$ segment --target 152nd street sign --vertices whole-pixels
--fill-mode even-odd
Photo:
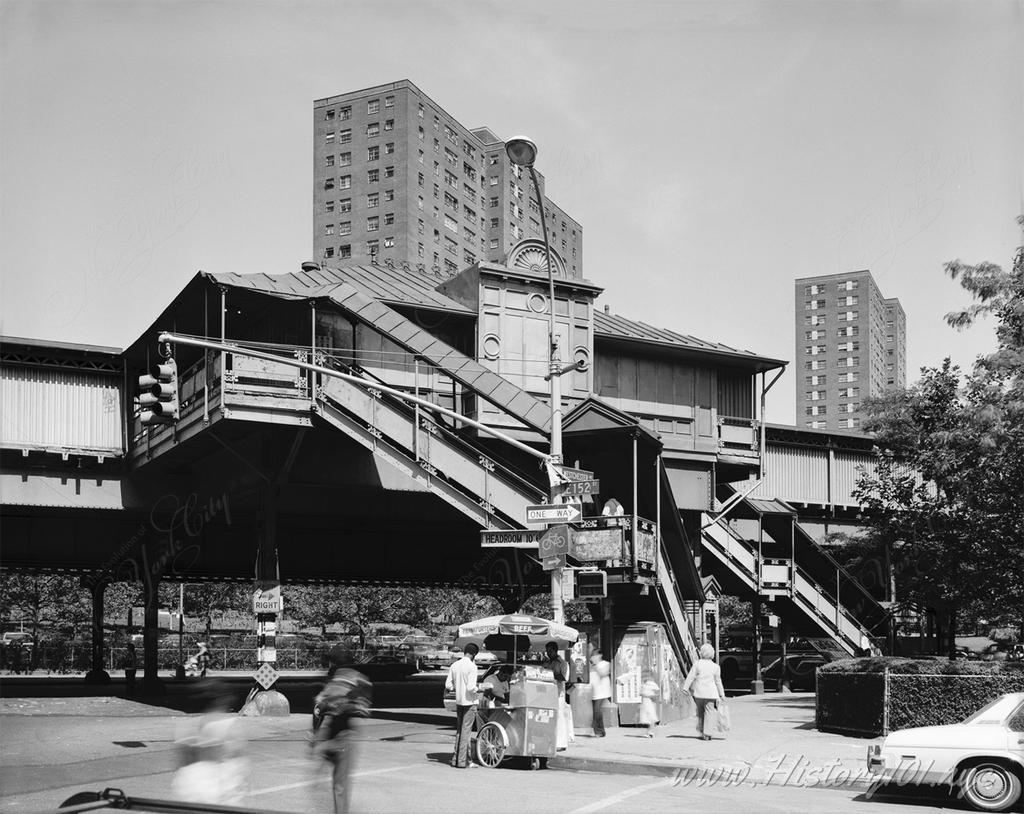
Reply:
[[[596,494],[600,492],[600,482],[597,480],[578,480],[559,484],[554,487],[558,495],[563,496],[583,496]]]

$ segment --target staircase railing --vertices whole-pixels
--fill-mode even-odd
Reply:
[[[497,458],[490,449],[484,449],[438,420],[419,404],[409,405],[391,393],[376,389],[369,381],[366,390],[341,379],[327,379],[317,391],[318,400],[324,401],[367,423],[366,432],[379,442],[389,441],[391,452],[419,466],[432,478],[444,477],[447,486],[477,500],[484,513],[503,514],[507,522],[500,525],[521,526],[525,519],[525,506],[545,500],[546,491],[518,468]]]
[[[685,609],[685,601],[680,594],[667,554],[664,538],[659,534],[659,548],[656,566],[656,574],[658,582],[658,599],[664,616],[669,622],[670,640],[683,671],[688,671],[698,658],[697,645],[690,622],[690,618]]]
[[[869,630],[845,607],[837,596],[831,593],[803,567],[791,561],[791,595],[796,603],[825,629],[833,633],[837,641],[852,654],[862,647],[869,636]],[[758,556],[751,542],[743,539],[725,523],[710,522],[703,529],[704,543],[726,565],[754,591],[760,591],[758,568]]]

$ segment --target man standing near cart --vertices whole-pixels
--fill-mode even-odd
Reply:
[[[456,732],[455,747],[450,765],[456,768],[467,768],[473,766],[469,757],[469,749],[472,729],[478,697],[477,680],[477,668],[474,660],[480,648],[474,643],[470,643],[465,646],[462,657],[451,665],[446,682],[446,689],[454,692],[456,707]]]

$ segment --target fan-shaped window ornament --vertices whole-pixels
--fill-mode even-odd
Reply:
[[[547,274],[546,254],[543,241],[532,239],[526,239],[514,246],[509,254],[507,265],[511,268],[520,269],[540,274]],[[552,271],[554,276],[565,277],[565,269],[564,262],[553,248],[551,252]]]

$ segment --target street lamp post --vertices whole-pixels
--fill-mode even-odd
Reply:
[[[545,253],[549,288],[549,373],[551,421],[550,434],[550,455],[552,466],[549,470],[550,486],[549,498],[553,504],[558,497],[555,467],[562,463],[561,413],[561,399],[560,376],[566,371],[562,369],[555,323],[555,301],[553,269],[543,201],[534,165],[537,155],[537,146],[532,140],[524,136],[515,136],[506,143],[506,152],[510,161],[517,166],[526,168],[530,173],[539,209]],[[553,620],[564,624],[564,609],[561,590],[562,568],[556,566],[551,573],[551,607]]]

